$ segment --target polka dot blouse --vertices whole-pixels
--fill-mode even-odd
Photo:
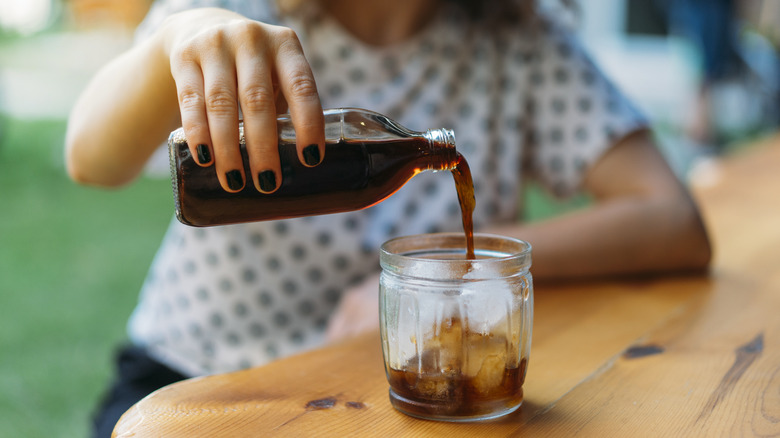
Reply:
[[[361,42],[310,3],[294,17],[278,15],[272,1],[159,0],[139,30],[139,38],[150,33],[169,13],[200,6],[220,6],[259,20],[295,28],[313,70],[324,108],[360,107],[384,113],[410,129],[450,128],[455,130],[458,150],[467,158],[473,172],[477,205],[474,217],[476,229],[518,219],[521,182],[534,178],[556,196],[565,197],[580,191],[584,173],[616,139],[647,124],[638,113],[591,62],[571,35],[547,20],[533,32],[508,20],[499,24],[471,18],[455,6],[445,7],[421,32],[403,43],[389,47],[372,47]],[[147,348],[153,357],[189,376],[225,372],[258,365],[320,345],[329,317],[344,291],[378,269],[378,246],[393,236],[463,229],[453,179],[447,172],[419,174],[385,202],[358,212],[207,228],[191,228],[173,220],[150,269],[128,329],[133,342]]]

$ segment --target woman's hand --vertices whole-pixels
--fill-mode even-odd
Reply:
[[[357,286],[345,292],[337,308],[331,318],[326,333],[326,342],[333,342],[355,336],[368,331],[379,329],[379,308],[378,304],[379,288],[379,274],[374,274]]]
[[[276,116],[289,108],[296,132],[299,160],[308,166],[318,165],[324,154],[324,124],[321,105],[312,73],[296,35],[292,29],[260,23],[223,9],[196,9],[172,15],[161,28],[165,53],[169,56],[171,74],[175,82],[182,124],[192,154],[201,166],[214,164],[222,187],[231,193],[241,190],[249,177],[245,174],[239,149],[238,108],[242,110],[247,151],[254,184],[262,192],[273,192],[282,180],[278,151]]]
[[[275,116],[289,108],[296,131],[299,160],[308,165],[316,165],[324,155],[324,124],[321,106],[312,74],[295,33],[289,29],[256,22],[226,10],[205,8],[186,11],[170,16],[155,34],[114,59],[100,70],[81,94],[70,115],[66,140],[67,171],[76,182],[102,186],[118,186],[133,180],[141,171],[151,155],[176,126],[183,125],[192,153],[200,165],[214,164],[222,187],[233,192],[240,190],[251,179],[260,191],[272,192],[281,184]],[[252,177],[245,175],[238,144],[238,116],[239,106],[243,113],[246,140]]]

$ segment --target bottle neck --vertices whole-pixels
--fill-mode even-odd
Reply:
[[[429,141],[430,151],[428,166],[428,170],[450,170],[454,168],[458,159],[458,153],[456,149],[454,132],[450,129],[430,129],[422,136]]]

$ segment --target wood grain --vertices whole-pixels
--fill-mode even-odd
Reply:
[[[135,405],[119,420],[114,437],[178,436],[240,437],[245,436],[620,436],[780,436],[780,252],[780,150],[773,139],[722,165],[719,184],[695,190],[716,243],[716,258],[711,275],[651,278],[536,287],[533,343],[522,409],[506,417],[490,422],[457,424],[417,420],[396,412],[389,404],[378,336],[375,332],[343,343],[240,372],[188,380],[161,389]]]
[[[555,416],[555,423],[542,417],[532,419],[523,431],[533,436],[683,436],[687,437],[780,436],[780,268],[780,170],[780,148],[774,139],[725,164],[720,170],[720,185],[696,190],[718,249],[709,291],[698,297],[665,324],[648,332],[642,343],[660,347],[664,353],[637,358],[623,355],[603,373],[578,385],[545,414]]]

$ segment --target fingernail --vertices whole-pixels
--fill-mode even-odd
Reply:
[[[206,164],[211,162],[211,156],[210,151],[207,145],[203,144],[199,144],[196,149],[197,153],[198,161],[201,164]]]
[[[265,192],[269,192],[273,191],[276,187],[276,182],[275,173],[270,170],[266,170],[258,173],[258,180],[261,190]]]
[[[232,170],[226,173],[228,187],[232,190],[239,190],[244,186],[243,178],[239,170]]]
[[[317,144],[311,144],[303,149],[303,154],[304,160],[307,165],[312,166],[319,164],[320,160],[321,160],[320,153],[319,149]]]

